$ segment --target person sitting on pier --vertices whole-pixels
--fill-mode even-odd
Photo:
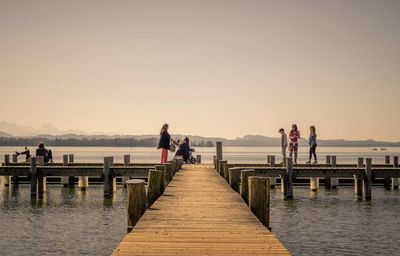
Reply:
[[[25,155],[25,158],[26,162],[29,162],[31,156],[30,151],[26,145],[25,147],[25,151],[21,152],[16,152],[17,156],[20,155]]]
[[[290,153],[290,158],[292,158],[294,152],[294,163],[297,164],[298,148],[298,139],[300,139],[300,132],[299,132],[296,124],[292,124],[292,129],[289,134],[290,143],[289,147]]]
[[[36,150],[36,157],[41,156],[44,158],[44,162],[46,163],[53,162],[53,160],[52,151],[45,148],[44,144],[42,141],[40,144],[39,142],[38,148]]]
[[[287,136],[283,128],[282,127],[279,131],[279,132],[281,135],[281,147],[282,151],[281,151],[283,159],[287,158],[286,157],[286,152],[288,145],[288,141]]]
[[[306,163],[309,164],[311,163],[312,156],[314,156],[314,164],[316,164],[318,163],[316,154],[317,140],[316,130],[315,126],[310,126],[309,146],[310,147],[309,152],[309,161]]]
[[[182,157],[185,163],[188,163],[191,157],[191,153],[194,152],[194,149],[190,148],[190,142],[188,137],[184,137],[186,138],[182,141],[178,141],[179,145],[177,152],[176,151],[175,157]]]

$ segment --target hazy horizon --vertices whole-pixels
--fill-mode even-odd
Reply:
[[[61,1],[42,0],[38,1],[0,0],[0,90],[3,96],[0,102],[0,119],[11,123],[38,128],[45,124],[51,124],[61,130],[76,130],[122,134],[157,134],[163,122],[169,123],[171,133],[212,137],[235,138],[254,133],[276,138],[278,129],[282,127],[289,130],[292,123],[297,123],[304,138],[308,133],[308,126],[316,125],[319,138],[328,139],[400,141],[398,109],[400,90],[400,1],[371,1],[367,0],[343,1],[240,1],[236,0],[204,1]]]

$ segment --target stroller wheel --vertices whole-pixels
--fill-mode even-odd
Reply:
[[[196,164],[197,161],[196,158],[192,157],[190,161],[192,164]]]

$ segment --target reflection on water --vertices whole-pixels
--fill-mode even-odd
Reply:
[[[55,184],[49,185],[46,193],[41,200],[31,200],[29,185],[22,184],[19,189],[13,192],[9,189],[2,191],[0,195],[0,246],[2,255],[42,255],[75,255],[79,254],[94,255],[109,255],[125,235],[126,227],[126,190],[119,185],[114,198],[103,198],[103,185],[91,185],[88,191],[82,192],[77,188],[73,189],[63,187]],[[400,218],[400,191],[386,191],[381,187],[373,187],[373,202],[360,201],[355,198],[352,187],[341,187],[337,190],[326,190],[321,187],[318,192],[312,192],[306,187],[295,187],[294,192],[295,200],[284,201],[278,186],[271,194],[271,222],[272,230],[291,252],[297,255],[373,255],[377,254],[394,255],[400,251]]]

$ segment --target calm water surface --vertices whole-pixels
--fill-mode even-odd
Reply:
[[[66,189],[57,184],[50,184],[43,201],[30,201],[30,185],[24,184],[16,191],[4,190],[0,191],[0,255],[110,255],[126,233],[126,191],[119,186],[113,199],[104,200],[102,185],[91,185],[88,192],[81,192],[76,189]],[[318,193],[311,193],[307,187],[295,187],[294,191],[295,201],[284,201],[278,187],[271,195],[271,224],[273,231],[291,252],[296,255],[400,255],[400,191],[386,191],[381,187],[373,187],[372,202],[356,201],[352,187],[341,187],[337,190],[326,191],[322,187]],[[142,162],[158,161],[158,154],[154,149],[140,148],[52,148],[56,153],[56,161],[60,161],[62,154],[74,153],[76,161],[101,161],[103,156],[115,156],[117,161],[122,161],[123,154],[129,153],[135,161]],[[374,151],[364,148],[321,148],[320,153],[338,155],[338,162],[354,162],[359,155],[373,157],[376,163],[383,162],[383,155],[399,155],[399,148],[393,148],[386,151]],[[278,154],[279,148],[225,148],[225,157],[232,162],[264,162],[266,154]],[[206,161],[211,160],[214,153],[214,148],[203,148],[198,150]],[[14,148],[4,147],[0,149],[0,154],[13,153]],[[301,159],[305,159],[305,150],[301,154]]]

